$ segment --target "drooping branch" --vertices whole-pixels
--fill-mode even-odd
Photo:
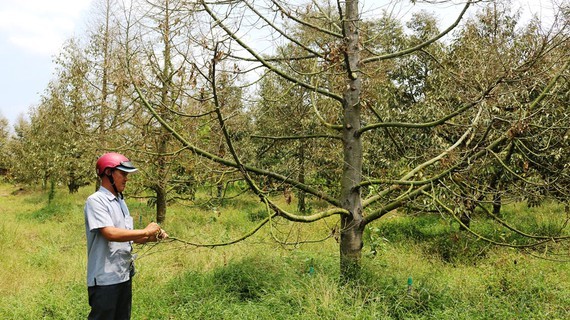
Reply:
[[[272,140],[294,140],[313,139],[318,139],[322,138],[329,139],[334,139],[336,140],[341,139],[340,137],[331,135],[323,134],[314,134],[314,135],[292,136],[270,136],[256,135],[252,135],[249,137],[254,138]]]
[[[133,80],[131,82],[140,102],[165,129],[172,134],[175,139],[179,141],[182,145],[193,153],[197,155],[223,165],[234,168],[238,168],[238,165],[234,162],[217,156],[207,151],[197,147],[191,143],[177,131],[160,115],[146,98],[138,84],[138,82]],[[244,164],[244,168],[249,172],[275,179],[291,185],[299,189],[315,196],[339,208],[339,204],[338,200],[322,191],[295,180],[288,177],[271,171],[265,170]],[[127,61],[127,70],[131,79],[135,79],[135,77],[132,73],[129,63]]]
[[[217,156],[213,154],[195,146],[186,139],[166,122],[154,109],[152,105],[146,100],[138,85],[133,85],[142,104],[165,129],[173,135],[182,145],[195,154],[220,164],[230,167],[237,168],[237,164],[233,162]],[[289,184],[306,192],[322,199],[336,206],[339,203],[336,199],[320,191],[299,182],[288,177],[269,171],[246,165],[244,166],[246,170],[250,172],[278,180]]]
[[[263,226],[269,222],[271,218],[275,217],[278,214],[274,214],[273,217],[267,217],[252,229],[248,232],[240,237],[230,241],[217,243],[201,243],[193,242],[181,239],[174,237],[169,237],[170,241],[175,241],[183,243],[190,246],[211,248],[224,246],[228,246],[243,241],[257,233]]]
[[[280,35],[284,37],[293,43],[302,48],[306,51],[310,53],[315,57],[323,58],[322,54],[301,43],[301,42],[296,39],[292,37],[286,32],[278,27],[270,21],[252,5],[248,1],[244,1],[245,5],[257,15],[261,19],[280,34]]]
[[[332,123],[329,123],[321,114],[318,108],[316,103],[317,99],[316,95],[317,93],[318,92],[314,91],[310,93],[311,101],[311,105],[313,106],[313,110],[314,112],[321,124],[328,128],[332,130],[338,131],[342,130],[342,125],[336,125]],[[318,78],[314,79],[316,80],[315,87],[319,87]]]
[[[433,127],[444,124],[447,121],[463,113],[477,105],[483,101],[504,79],[504,77],[500,77],[485,90],[481,94],[476,100],[465,104],[461,107],[454,111],[438,119],[432,121],[421,123],[392,122],[376,123],[364,126],[358,131],[358,135],[359,134],[378,128],[396,127],[401,128],[412,128],[416,129]]]
[[[323,95],[333,99],[337,101],[342,102],[342,97],[334,93],[329,91],[322,88],[315,87],[297,78],[293,77],[282,70],[271,64],[264,58],[248,45],[225,25],[212,10],[204,0],[201,3],[205,10],[224,31],[234,40],[254,57],[259,62],[264,66],[277,74],[283,78],[304,88],[314,91],[318,92]]]
[[[215,57],[212,61],[212,67],[211,82],[213,91],[215,110],[219,124],[224,136],[227,145],[236,165],[252,191],[273,211],[277,214],[291,221],[302,222],[313,222],[335,214],[347,213],[346,210],[340,209],[336,209],[328,210],[308,216],[301,216],[292,214],[282,209],[274,202],[270,200],[251,178],[248,171],[242,163],[234,147],[223,116],[221,112],[221,107],[219,103],[216,81],[216,61]]]
[[[495,152],[489,151],[489,153],[495,157],[500,166],[512,175],[518,179],[525,182],[526,184],[530,185],[534,185],[543,187],[549,184],[547,182],[540,184],[532,181],[528,179],[517,173],[506,164],[503,161]]]
[[[558,237],[538,235],[533,235],[520,230],[512,226],[501,219],[496,215],[492,213],[489,209],[479,203],[478,202],[478,207],[484,211],[486,215],[490,216],[491,218],[504,227],[526,238],[532,239],[556,241],[569,240],[570,236],[564,236]]]
[[[411,188],[394,200],[378,209],[372,211],[367,215],[363,218],[363,224],[365,225],[380,218],[386,214],[405,205],[405,203],[415,199],[418,197],[423,195],[423,193],[429,190],[433,187],[433,184],[429,184],[427,185],[423,185],[416,189]],[[399,185],[398,187],[393,190],[399,189]]]
[[[455,149],[457,148],[467,140],[473,130],[473,127],[478,121],[481,111],[480,109],[479,115],[474,119],[472,127],[468,128],[458,140],[451,146],[436,156],[418,165],[407,173],[399,180],[392,181],[394,184],[385,190],[376,195],[371,197],[363,202],[363,208],[377,201],[391,192],[400,189],[402,185],[410,185],[410,186],[431,184],[438,181],[435,179],[429,179],[424,182],[422,181],[408,181],[413,177],[424,169],[434,164],[439,162]],[[462,161],[446,170],[441,174],[436,176],[438,179],[451,172],[453,169],[458,168]],[[372,181],[370,180],[359,184],[365,186],[383,182],[380,180],[376,180]]]
[[[535,237],[522,233],[520,234],[526,235],[530,238],[537,240],[533,243],[525,244],[517,244],[502,242],[497,241],[486,237],[476,232],[463,223],[459,217],[455,214],[454,210],[450,208],[441,202],[437,197],[430,193],[424,191],[424,194],[430,198],[436,203],[445,211],[451,215],[454,219],[457,222],[466,230],[473,235],[479,239],[490,243],[495,245],[515,248],[519,249],[530,248],[536,247],[551,242],[556,242],[562,240],[566,240],[570,239],[570,236],[565,237],[561,237],[557,239],[552,237]]]
[[[410,183],[410,188],[395,200],[379,209],[366,216],[364,222],[368,223],[379,218],[386,213],[403,205],[406,199],[412,199],[421,195],[416,192],[427,194],[436,182],[424,185],[417,189],[413,189],[414,185]],[[455,167],[456,170],[463,166],[467,166],[495,149],[509,140],[513,138],[509,129],[499,137],[492,142],[486,147],[479,150],[465,160],[460,162]],[[555,85],[567,68],[570,62],[567,61],[563,68],[559,72],[556,76],[554,76],[536,99],[532,101],[529,110],[535,109],[544,98],[545,98]],[[363,202],[363,207],[378,201],[390,193],[401,189],[402,185],[393,185],[388,188]],[[430,165],[441,159],[445,154],[445,152],[427,161],[415,168],[403,177],[401,180],[408,179],[414,176],[420,169]],[[464,140],[469,130],[457,142]],[[541,242],[536,245],[548,242],[549,240]],[[449,148],[454,148],[458,145],[456,144]]]
[[[289,18],[290,19],[304,26],[312,29],[316,31],[321,32],[334,37],[339,38],[343,38],[343,34],[335,32],[330,30],[324,29],[316,25],[312,24],[309,22],[302,20],[291,14],[289,10],[286,9],[277,2],[279,1],[272,1],[272,3],[276,5],[282,14]],[[341,30],[340,26],[338,29]]]

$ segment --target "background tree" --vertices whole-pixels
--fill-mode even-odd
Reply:
[[[90,66],[83,53],[82,49],[72,40],[57,61],[60,66],[58,78],[58,83],[55,83],[49,99],[54,113],[49,118],[60,130],[55,129],[53,133],[54,137],[61,136],[58,140],[59,153],[62,157],[63,172],[70,193],[77,192],[80,186],[89,184],[93,175],[93,169],[91,165],[91,155],[96,145],[90,131],[91,124],[89,120],[92,110],[91,106],[93,98],[87,76]]]
[[[564,49],[563,43],[568,40],[557,27],[550,30],[546,40],[540,33],[540,23],[535,20],[526,25],[518,23],[519,17],[510,13],[508,5],[497,3],[482,11],[473,19],[467,22],[456,41],[451,45],[449,53],[440,62],[448,67],[442,71],[458,69],[462,71],[449,77],[438,73],[437,79],[440,92],[447,90],[465,95],[478,93],[468,88],[488,85],[500,78],[510,78],[494,90],[483,103],[481,127],[474,139],[478,143],[490,143],[507,132],[509,139],[494,146],[491,157],[483,157],[467,171],[457,171],[447,185],[451,192],[448,196],[450,200],[460,204],[456,209],[461,215],[461,223],[468,227],[475,208],[486,202],[492,203],[494,217],[500,216],[503,200],[509,202],[536,198],[535,194],[550,193],[549,197],[565,201],[555,180],[562,182],[565,172],[556,169],[551,156],[546,156],[563,145],[556,137],[563,138],[567,129],[548,119],[550,114],[557,114],[558,103],[548,97],[540,104],[535,104],[549,80],[557,75],[547,70],[557,70],[557,64],[564,60],[560,55]],[[450,141],[461,132],[448,126],[438,132],[443,141]],[[544,142],[539,136],[547,132],[551,140]],[[559,113],[556,118],[561,120],[567,117]],[[540,176],[535,173],[536,167],[543,172]],[[452,94],[445,94],[452,99],[460,99]],[[535,125],[541,128],[536,130],[542,134],[533,133]],[[549,50],[553,52],[542,55]]]
[[[15,166],[14,171],[14,177],[17,182],[28,183],[41,181],[44,188],[48,186],[48,181],[52,184],[63,183],[67,185],[70,192],[76,192],[79,187],[88,183],[93,170],[91,169],[92,137],[88,134],[89,124],[88,120],[91,100],[89,86],[86,76],[89,66],[77,42],[73,38],[66,43],[63,51],[56,60],[58,67],[56,72],[57,78],[51,81],[48,87],[42,96],[40,104],[30,113],[30,119],[27,125],[23,119],[16,129],[17,135],[12,148],[12,152],[16,159],[21,159],[22,163]]]
[[[259,160],[256,165],[273,171],[280,172],[302,183],[317,186],[326,190],[334,190],[334,186],[338,183],[339,171],[335,171],[335,155],[328,154],[332,147],[340,142],[339,138],[322,130],[319,120],[313,117],[314,110],[311,101],[311,92],[305,88],[292,86],[289,82],[280,77],[273,74],[269,74],[260,81],[260,99],[253,111],[253,117],[255,121],[254,140],[258,142],[255,159]],[[299,212],[307,212],[306,192],[302,190],[293,190],[288,185],[284,185],[279,181],[270,180],[263,185],[265,190],[269,192],[276,188],[283,193],[287,202],[291,202],[294,191],[297,198],[297,208]],[[295,70],[305,81],[309,81],[313,66],[302,60],[296,61],[275,61],[284,68]],[[294,48],[279,48],[285,55],[296,56]],[[321,109],[323,116],[331,116]],[[300,35],[307,38],[310,35]]]
[[[133,115],[132,100],[129,96],[129,86],[126,80],[123,51],[119,41],[121,17],[121,7],[116,0],[100,0],[93,3],[92,19],[89,23],[87,35],[88,42],[84,47],[86,57],[89,61],[90,70],[86,77],[91,85],[89,89],[92,95],[91,125],[91,134],[98,137],[96,141],[98,154],[114,150],[123,151],[129,143],[124,131],[130,119]]]
[[[167,1],[142,1],[131,4],[136,10],[131,11],[123,31],[128,66],[138,88],[144,90],[154,112],[166,119],[179,130],[195,129],[195,123],[183,123],[175,117],[190,118],[185,116],[190,112],[197,109],[202,102],[193,96],[195,92],[195,68],[191,59],[192,49],[188,36],[192,28],[190,13],[182,10],[183,2],[175,0]],[[145,164],[142,186],[153,191],[149,203],[155,205],[157,222],[165,222],[168,201],[179,197],[177,190],[190,191],[194,189],[193,169],[180,156],[180,148],[173,143],[173,136],[146,112],[135,115],[131,123],[141,135],[136,135],[133,140],[132,149],[140,162]]]
[[[4,175],[8,173],[8,168],[10,167],[9,160],[9,154],[8,145],[10,140],[11,134],[10,135],[11,129],[8,120],[0,113],[0,169]]]

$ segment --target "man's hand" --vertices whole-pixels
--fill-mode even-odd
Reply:
[[[160,226],[156,223],[154,222],[152,222],[146,226],[144,230],[145,232],[145,236],[147,237],[151,237],[157,235],[161,230]]]
[[[160,227],[157,223],[152,222],[144,229],[146,234],[148,234],[146,241],[150,241],[154,242],[166,239],[169,237],[167,233],[162,229]]]
[[[156,237],[157,241],[167,239],[169,237],[167,233],[162,229],[159,229],[161,230],[157,233]]]

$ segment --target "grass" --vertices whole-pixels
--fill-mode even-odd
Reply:
[[[367,229],[363,254],[363,280],[353,286],[338,286],[338,245],[333,238],[321,243],[293,248],[279,246],[272,237],[291,241],[299,238],[321,238],[335,223],[334,219],[311,225],[293,225],[285,221],[276,221],[276,228],[264,227],[258,234],[236,245],[213,248],[198,248],[174,242],[138,247],[137,275],[134,279],[133,319],[566,319],[570,311],[570,264],[538,259],[511,249],[490,246],[456,230],[455,226],[436,216],[409,216],[391,215]],[[48,193],[40,190],[27,190],[12,194],[16,187],[0,183],[0,250],[0,319],[85,319],[89,310],[85,284],[86,253],[82,206],[85,199],[92,191],[92,187],[81,188],[78,194],[70,195],[63,189],[58,189],[53,200],[48,205]],[[196,242],[213,243],[236,238],[257,224],[264,211],[246,198],[217,207],[170,206],[164,227],[174,237]],[[543,207],[543,211],[515,206],[504,211],[509,215],[517,215],[520,226],[555,232],[560,231],[548,216],[560,214],[558,207]],[[137,226],[143,226],[153,219],[153,210],[137,200],[128,200],[129,208]],[[483,218],[473,222],[482,230],[491,228]],[[413,283],[408,292],[408,280],[411,276]]]

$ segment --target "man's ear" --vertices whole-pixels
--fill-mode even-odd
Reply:
[[[107,176],[111,176],[113,172],[114,171],[110,168],[106,168],[104,171],[104,175]]]

